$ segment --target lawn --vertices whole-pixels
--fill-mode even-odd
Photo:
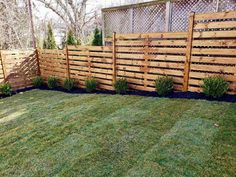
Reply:
[[[112,95],[92,94],[70,94],[54,91],[46,91],[34,90],[0,100],[0,176],[119,176],[226,176],[234,177],[236,170],[236,103],[213,102],[198,100],[175,99]]]

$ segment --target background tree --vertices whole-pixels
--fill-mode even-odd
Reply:
[[[68,34],[67,35],[66,44],[69,45],[77,45],[77,41],[72,31],[73,30],[69,30]]]
[[[31,30],[30,25],[30,21],[28,1],[10,0],[0,0],[0,49],[14,49],[25,48],[29,48],[33,47],[32,42]]]
[[[94,32],[94,37],[92,43],[93,46],[102,46],[103,45],[102,38],[102,33],[97,27]]]
[[[43,47],[45,49],[55,49],[57,48],[55,39],[52,28],[51,24],[49,22],[48,26],[48,30],[46,39],[44,40]]]
[[[88,9],[88,1],[90,0],[37,0],[37,1],[42,3],[46,6],[45,7],[49,9],[60,17],[60,18],[64,23],[67,28],[67,29],[71,29],[76,39],[81,39],[79,40],[84,41],[87,36],[86,35],[93,31],[88,31],[93,28],[88,27],[94,25],[95,18],[96,16],[95,9],[90,7]]]

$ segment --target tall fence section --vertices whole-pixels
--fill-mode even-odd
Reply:
[[[189,18],[189,23],[188,32],[141,33],[131,34],[119,34],[113,33],[113,37],[108,39],[113,44],[110,46],[69,46],[62,50],[48,50],[38,49],[33,61],[33,69],[25,73],[32,73],[26,76],[32,78],[36,72],[38,63],[40,69],[39,73],[46,79],[50,76],[54,76],[59,77],[61,84],[65,78],[73,78],[80,87],[85,87],[85,80],[89,78],[96,78],[99,84],[99,89],[113,90],[113,83],[118,78],[126,78],[130,88],[136,90],[155,91],[154,81],[160,76],[171,76],[174,81],[174,87],[176,91],[188,91],[201,92],[202,79],[208,76],[216,75],[220,75],[226,79],[230,84],[228,93],[232,94],[236,94],[236,11],[203,14],[191,14]],[[3,66],[6,65],[6,57],[2,56]],[[28,71],[30,65],[20,64]],[[9,75],[9,71],[5,71],[6,75]]]
[[[162,0],[164,1],[158,0],[160,1],[155,1],[143,3],[138,4],[128,5],[117,7],[106,8],[102,10],[103,22],[103,33],[105,37],[111,36],[114,31],[121,34],[136,33],[161,32],[170,32],[187,31],[188,27],[188,17],[191,12],[202,13],[210,13],[226,11],[232,10],[236,10],[236,0]]]

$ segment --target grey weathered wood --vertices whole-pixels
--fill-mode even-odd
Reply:
[[[104,16],[105,16],[103,12],[102,13],[102,41],[104,46],[105,44],[105,25]]]
[[[172,9],[172,5],[170,1],[169,1],[167,2],[166,3],[166,15],[165,19],[166,17],[165,21],[166,19],[165,24],[166,22],[165,27],[165,31],[167,32],[171,30],[171,23]]]

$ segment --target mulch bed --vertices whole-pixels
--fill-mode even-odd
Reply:
[[[230,95],[226,94],[222,97],[217,99],[214,99],[210,97],[205,96],[203,93],[191,92],[175,92],[171,93],[164,97],[169,98],[190,99],[195,99],[199,100],[199,99],[203,100],[214,101],[232,102],[236,102],[236,95]],[[39,89],[41,90],[49,90],[60,91],[73,94],[88,94],[85,89],[81,88],[77,88],[70,91],[67,90],[61,87],[56,88],[54,89],[50,89],[46,86],[44,86]],[[138,91],[129,91],[125,94],[121,94],[124,95],[135,95],[139,96],[156,97],[161,97],[156,92]],[[113,91],[103,90],[98,90],[95,92],[90,94],[108,94],[113,95],[117,94]],[[36,88],[32,87],[30,88],[22,89],[18,90],[11,95],[14,95],[18,93],[28,91]],[[8,96],[6,96],[0,95],[0,98],[4,98]]]

